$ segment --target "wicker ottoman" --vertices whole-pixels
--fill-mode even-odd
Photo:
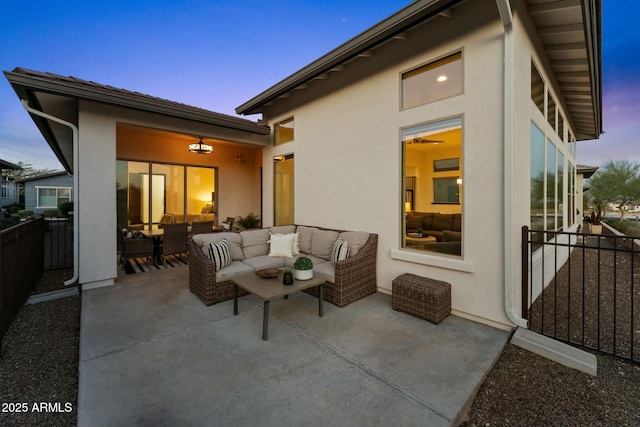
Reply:
[[[404,273],[392,281],[392,308],[427,320],[438,325],[451,311],[451,286],[449,283],[419,276],[408,273]]]

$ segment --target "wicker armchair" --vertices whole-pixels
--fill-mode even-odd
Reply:
[[[146,238],[139,239],[135,238],[126,238],[118,226],[117,232],[119,245],[121,250],[119,263],[124,271],[126,261],[129,259],[145,257],[149,261],[153,258],[154,250],[153,240]]]
[[[202,251],[191,237],[187,239],[188,245],[189,286],[190,291],[200,299],[207,306],[233,298],[233,285],[231,281],[226,281],[218,282],[216,279],[216,271],[214,262],[204,255]],[[237,290],[240,297],[249,293],[241,288]]]
[[[195,221],[192,223],[191,234],[212,233],[213,221]]]
[[[378,234],[370,234],[368,241],[364,245],[355,256],[339,261],[335,265],[335,279],[334,283],[327,282],[323,287],[323,299],[336,305],[342,307],[361,298],[377,291],[377,254]],[[319,292],[317,288],[312,288],[304,291],[317,297]]]
[[[166,265],[166,256],[178,254],[182,260],[182,254],[187,252],[187,223],[181,223],[171,224],[169,223],[164,225],[164,231],[162,243],[162,249],[161,253],[163,265]]]

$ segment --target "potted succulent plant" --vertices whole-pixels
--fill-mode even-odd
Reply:
[[[592,234],[601,234],[602,232],[602,228],[601,219],[599,215],[595,212],[592,212],[590,220],[590,230]]]
[[[300,256],[295,262],[293,266],[294,268],[294,276],[296,280],[310,280],[313,276],[313,263],[311,259],[305,256]]]

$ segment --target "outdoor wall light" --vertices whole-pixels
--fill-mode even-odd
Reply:
[[[198,154],[209,154],[213,152],[213,147],[210,145],[204,144],[202,140],[202,137],[199,137],[199,143],[189,144],[188,150],[191,152]]]

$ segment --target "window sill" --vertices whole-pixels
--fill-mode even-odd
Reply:
[[[432,255],[409,250],[393,249],[390,252],[390,258],[397,260],[411,262],[430,266],[470,273],[475,273],[475,263],[471,262],[439,255]]]

